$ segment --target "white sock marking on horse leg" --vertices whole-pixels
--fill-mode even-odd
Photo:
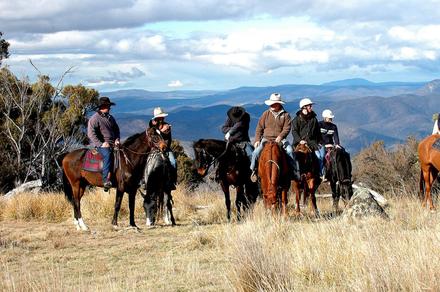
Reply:
[[[165,224],[167,225],[171,225],[170,214],[168,210],[164,212],[164,216],[163,219]]]
[[[78,221],[75,217],[73,221],[73,222],[77,230],[77,231],[81,230],[81,229],[79,225]]]
[[[80,227],[83,231],[87,231],[88,229],[88,228],[84,222],[82,218],[78,218],[78,223]]]
[[[146,220],[146,225],[148,226],[152,226],[152,223],[148,217]]]

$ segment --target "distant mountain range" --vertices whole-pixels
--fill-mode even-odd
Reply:
[[[279,92],[287,102],[285,108],[293,117],[298,109],[298,101],[306,95],[316,103],[314,109],[319,118],[323,109],[331,108],[335,115],[335,121],[339,129],[342,143],[351,152],[355,153],[377,140],[382,140],[389,146],[403,141],[410,135],[420,138],[429,134],[432,128],[431,114],[440,111],[440,80],[413,83],[397,82],[376,83],[363,79],[349,79],[317,85],[282,85],[270,87],[243,87],[222,91],[187,91],[153,92],[142,90],[129,90],[100,93],[109,97],[118,104],[113,109],[124,137],[145,129],[148,120],[152,117],[152,109],[159,105],[171,114],[167,119],[172,124],[174,138],[184,141],[192,141],[202,138],[223,138],[220,128],[225,119],[227,110],[233,105],[243,105],[251,115],[251,126],[250,135],[253,136],[258,118],[267,107],[263,102],[274,92]]]

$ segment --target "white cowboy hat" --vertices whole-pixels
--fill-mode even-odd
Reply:
[[[153,114],[153,119],[161,117],[164,117],[168,116],[168,113],[164,112],[162,108],[160,107],[156,107],[155,109],[154,107]]]
[[[334,115],[330,109],[325,109],[322,113],[322,117],[324,118],[328,118],[333,119],[334,117]]]
[[[265,104],[269,106],[270,106],[276,103],[282,104],[282,105],[286,103],[283,100],[282,102],[281,95],[278,93],[272,93],[269,99],[265,101]]]
[[[300,109],[301,109],[306,106],[309,105],[315,104],[310,100],[312,99],[307,98],[303,98],[302,100],[301,98],[299,105]]]

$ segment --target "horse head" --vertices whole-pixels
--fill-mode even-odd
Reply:
[[[206,175],[209,168],[215,159],[214,156],[209,153],[206,148],[206,144],[203,140],[199,140],[193,144],[193,146],[195,157],[195,164],[197,171],[202,177]]]
[[[335,174],[341,191],[341,195],[349,201],[353,194],[352,181],[352,167],[349,153],[342,149],[336,148],[334,151],[335,158],[334,161],[335,165],[333,167],[336,172]]]

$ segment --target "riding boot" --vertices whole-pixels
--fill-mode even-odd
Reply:
[[[169,189],[172,190],[176,190],[177,178],[177,168],[175,168],[170,165],[170,184]]]

